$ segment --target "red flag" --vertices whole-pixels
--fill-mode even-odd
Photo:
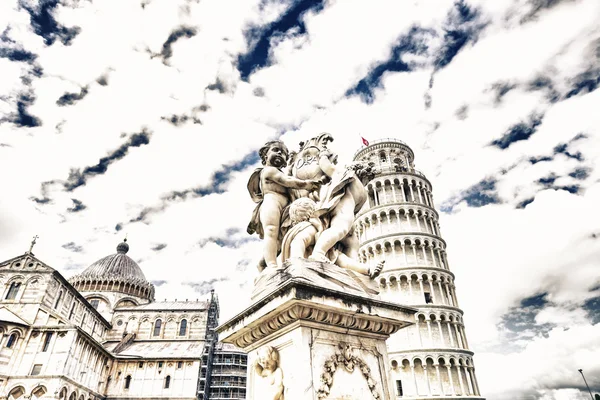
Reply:
[[[367,140],[363,137],[361,135],[361,138],[363,145],[368,146],[369,146],[369,144],[368,140]]]

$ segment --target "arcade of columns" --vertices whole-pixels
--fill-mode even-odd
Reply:
[[[360,150],[355,155],[354,160],[370,163],[379,171],[366,185],[370,198],[356,218],[354,227],[361,244],[359,256],[364,263],[373,265],[382,260],[386,261],[384,270],[379,278],[382,299],[414,307],[419,310],[415,316],[415,324],[396,333],[387,341],[393,378],[397,397],[416,399],[439,398],[452,398],[481,399],[472,359],[473,353],[469,350],[462,317],[463,313],[458,304],[454,282],[454,274],[449,270],[445,242],[441,236],[438,221],[438,214],[434,207],[431,184],[422,173],[414,169],[414,153],[407,145],[397,139],[382,139]]]

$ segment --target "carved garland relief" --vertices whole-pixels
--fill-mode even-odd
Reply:
[[[335,353],[328,359],[325,362],[321,376],[321,385],[317,392],[318,400],[325,399],[329,396],[331,388],[333,384],[333,377],[335,372],[339,367],[343,367],[347,371],[351,373],[358,367],[366,381],[374,400],[381,400],[382,398],[376,388],[376,383],[371,374],[370,368],[362,359],[354,355],[351,346],[347,344],[340,343]]]

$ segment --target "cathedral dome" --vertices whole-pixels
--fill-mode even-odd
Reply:
[[[152,300],[154,296],[154,286],[147,281],[143,272],[137,263],[126,254],[129,250],[129,245],[124,241],[117,246],[117,253],[102,258],[92,264],[81,273],[72,277],[69,281],[78,291],[104,291],[117,292],[147,299]]]

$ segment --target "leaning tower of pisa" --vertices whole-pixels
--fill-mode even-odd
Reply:
[[[388,340],[391,373],[397,397],[413,399],[481,399],[473,362],[473,353],[469,350],[462,317],[463,313],[458,304],[454,282],[455,278],[449,267],[446,251],[446,245],[440,233],[438,214],[434,207],[431,184],[424,174],[414,169],[414,152],[404,143],[395,139],[381,139],[355,153],[354,160],[369,163],[377,173],[365,184],[370,198],[355,219],[355,231],[360,241],[360,259],[371,266],[385,259],[385,268],[378,279],[383,300],[411,306],[417,309],[414,325],[399,331]]]

